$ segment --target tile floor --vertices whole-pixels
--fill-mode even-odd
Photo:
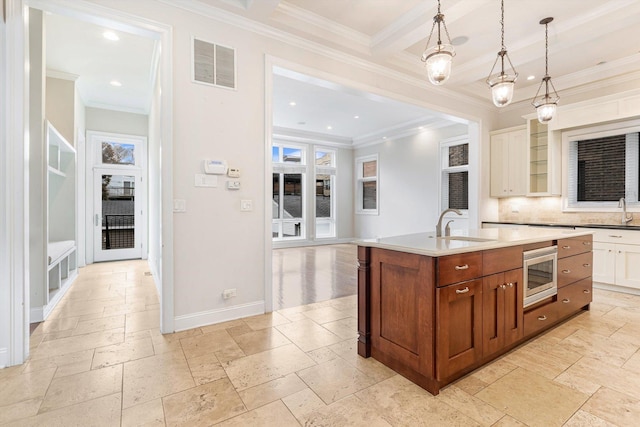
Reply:
[[[148,266],[142,261],[95,264],[82,269],[80,276],[49,320],[38,326],[31,337],[32,355],[26,364],[0,370],[0,424],[14,426],[176,426],[412,426],[636,426],[640,418],[640,297],[596,290],[591,311],[582,314],[451,385],[435,397],[374,360],[360,358],[356,353],[356,300],[354,295],[281,310],[268,314],[161,336],[158,327],[158,302],[152,279],[144,274]]]

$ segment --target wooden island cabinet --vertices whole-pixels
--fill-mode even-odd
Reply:
[[[531,248],[555,245],[568,247],[567,240],[557,239],[543,240],[535,244],[511,245],[502,248],[482,249],[482,243],[475,252],[472,245],[464,252],[447,255],[447,250],[439,251],[444,255],[438,256],[406,252],[406,245],[393,250],[394,244],[374,246],[358,244],[358,276],[359,332],[358,353],[364,357],[373,357],[424,388],[435,395],[439,393],[440,388],[511,349],[540,332],[582,309],[587,309],[591,300],[591,269],[590,234],[572,240],[573,247],[581,246],[570,253],[560,248],[558,266],[558,293],[524,310],[523,251]]]

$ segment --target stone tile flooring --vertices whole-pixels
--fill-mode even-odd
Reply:
[[[280,426],[636,426],[640,420],[640,297],[595,289],[593,308],[443,389],[436,398],[373,359],[363,359],[356,354],[356,297],[349,296],[281,310],[268,314],[161,336],[158,327],[158,298],[145,261],[93,264],[85,268],[49,320],[37,326],[31,337],[31,357],[25,364],[0,370],[0,424],[14,426],[161,426],[165,425]]]

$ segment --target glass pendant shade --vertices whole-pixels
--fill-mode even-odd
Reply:
[[[557,106],[557,102],[550,102],[550,100],[547,100],[548,102],[541,104],[536,107],[537,116],[540,123],[546,123],[550,121],[554,116],[556,112]]]
[[[492,100],[495,106],[499,107],[503,107],[511,103],[512,99],[513,99],[516,76],[508,75],[504,75],[499,77],[495,82],[491,80],[490,84],[492,96]]]
[[[433,48],[434,52],[426,56],[426,60],[425,60],[429,82],[435,85],[441,85],[447,81],[451,74],[451,67],[452,59],[454,55],[453,50],[453,46],[442,44]]]

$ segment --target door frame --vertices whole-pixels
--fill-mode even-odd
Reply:
[[[25,154],[28,139],[25,127],[29,106],[28,89],[25,84],[25,64],[26,54],[25,37],[28,27],[24,17],[25,6],[72,16],[80,16],[101,22],[110,21],[148,35],[161,42],[162,50],[158,63],[159,77],[158,85],[163,93],[157,96],[159,110],[156,127],[158,144],[162,152],[156,178],[161,191],[158,205],[152,208],[158,212],[160,222],[157,231],[161,238],[158,254],[160,268],[153,272],[161,303],[160,328],[163,333],[174,332],[174,324],[173,199],[173,33],[171,25],[149,20],[126,12],[85,2],[73,2],[62,0],[4,0],[5,14],[1,35],[3,63],[2,93],[7,96],[0,99],[0,112],[6,120],[0,143],[7,155],[0,170],[0,175],[7,191],[0,197],[0,207],[6,215],[0,226],[1,230],[0,253],[8,252],[8,258],[0,263],[0,283],[7,284],[0,287],[10,295],[8,299],[0,298],[0,309],[9,316],[9,323],[0,322],[0,366],[22,364],[29,355],[29,276],[28,253],[29,232],[27,219],[29,210],[28,173],[28,158]]]
[[[136,205],[142,208],[144,212],[140,226],[141,259],[148,259],[148,217],[147,194],[148,188],[147,147],[147,138],[143,136],[121,134],[106,132],[86,130],[86,166],[85,177],[86,181],[85,196],[85,243],[86,263],[90,264],[96,262],[94,258],[95,231],[94,227],[95,215],[101,212],[96,212],[97,204],[95,200],[97,184],[94,179],[96,171],[111,172],[115,174],[140,174],[142,181],[141,189],[145,189],[140,198],[140,203]],[[136,148],[136,166],[102,165],[99,143],[104,138],[112,139],[117,142],[125,142],[134,144]]]

